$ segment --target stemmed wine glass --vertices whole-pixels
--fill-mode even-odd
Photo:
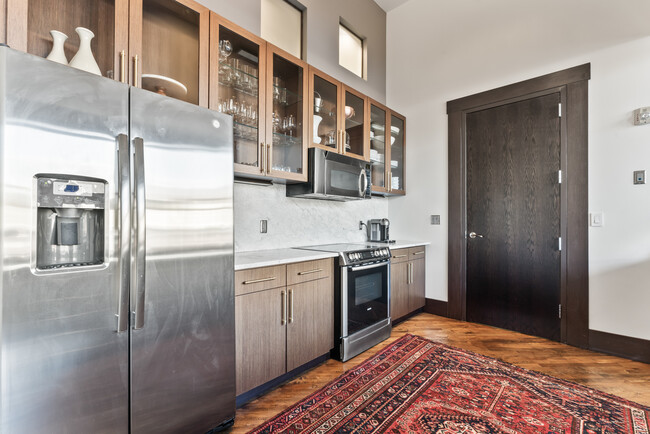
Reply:
[[[220,56],[223,61],[227,61],[228,57],[231,55],[233,50],[231,42],[228,40],[220,40],[219,43],[219,50]]]

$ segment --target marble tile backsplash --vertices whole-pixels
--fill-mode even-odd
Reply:
[[[293,198],[286,197],[286,185],[278,184],[270,186],[261,186],[236,183],[234,188],[235,238],[235,251],[240,252],[342,242],[365,242],[367,233],[358,229],[359,220],[367,221],[372,218],[383,218],[388,216],[387,198],[375,197],[369,200],[341,202]],[[260,233],[260,223],[262,219],[268,220],[267,233]]]

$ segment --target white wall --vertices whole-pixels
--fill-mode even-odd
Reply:
[[[427,297],[447,301],[447,126],[446,105],[447,101],[585,63],[591,62],[592,77],[589,86],[589,210],[605,212],[605,227],[590,229],[590,329],[650,340],[650,185],[632,186],[632,170],[650,168],[650,126],[632,126],[632,110],[650,104],[650,3],[642,0],[629,0],[623,5],[605,0],[576,0],[569,2],[558,0],[493,0],[489,2],[478,0],[412,0],[387,14],[387,104],[407,116],[407,197],[388,200],[392,235],[404,239],[426,239],[432,243],[427,256]],[[442,226],[430,226],[429,214],[442,214]]]

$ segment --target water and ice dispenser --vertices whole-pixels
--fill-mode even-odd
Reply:
[[[95,265],[104,263],[105,217],[105,204],[106,182],[92,178],[72,177],[61,175],[37,175],[37,236],[36,267],[40,270]]]

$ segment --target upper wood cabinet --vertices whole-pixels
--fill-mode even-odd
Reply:
[[[233,115],[234,121],[234,153],[235,173],[239,175],[280,180],[307,181],[307,148],[306,143],[308,131],[306,127],[307,107],[305,96],[307,92],[307,64],[301,60],[268,43],[242,28],[212,13],[211,26],[210,108]]]
[[[309,93],[310,97],[309,106],[309,139],[310,147],[318,147],[341,154],[369,161],[369,131],[367,127],[369,120],[368,98],[364,95],[347,86],[315,68],[309,67]]]
[[[406,194],[405,185],[404,167],[405,161],[405,118],[376,101],[370,99],[370,120],[369,125],[370,147],[370,160],[372,164],[371,180],[373,193],[384,195],[402,195]]]
[[[210,10],[192,0],[130,0],[128,69],[131,84],[140,87],[180,99],[187,102],[208,107],[209,31]],[[179,89],[179,83],[187,89],[186,93]]]
[[[61,31],[68,36],[64,48],[68,61],[72,59],[79,46],[79,39],[75,31],[76,26],[88,28],[95,34],[91,44],[93,53],[103,76],[207,107],[208,97],[209,9],[191,0],[60,0],[54,3],[46,0],[7,0],[7,44],[15,49],[46,57],[52,48],[51,30]]]

